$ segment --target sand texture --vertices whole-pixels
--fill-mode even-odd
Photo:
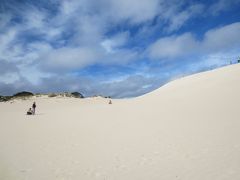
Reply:
[[[240,64],[238,64],[186,77],[173,81],[150,93],[133,99],[112,100],[112,104],[108,104],[109,99],[99,97],[82,99],[72,98],[49,98],[45,96],[32,98],[28,100],[16,100],[0,104],[0,180],[134,180],[240,180]],[[36,115],[32,116],[24,115],[34,100],[37,104]]]

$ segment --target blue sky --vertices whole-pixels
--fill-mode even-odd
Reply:
[[[49,92],[78,91],[87,96],[96,95],[103,95],[118,98],[131,97],[141,95],[157,88],[169,81],[183,76],[229,64],[230,61],[235,62],[240,55],[240,0],[212,0],[208,1],[182,0],[123,0],[119,1],[115,0],[0,0],[0,94],[9,95],[23,90],[37,92]]]

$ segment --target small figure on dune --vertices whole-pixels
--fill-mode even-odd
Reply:
[[[109,100],[109,104],[112,104],[112,102],[113,101]]]
[[[28,111],[27,110],[27,115],[32,115],[33,113],[32,109],[30,107]]]
[[[32,110],[34,116],[35,113],[36,105],[35,101],[32,106]]]

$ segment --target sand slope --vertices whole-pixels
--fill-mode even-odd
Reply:
[[[83,180],[92,180],[96,179],[107,180],[171,180],[175,179],[190,180],[240,180],[240,64],[211,71],[198,74],[173,81],[155,91],[135,99],[121,100],[113,100],[113,104],[109,105],[107,99],[99,98],[76,99],[72,98],[53,98],[41,97],[23,101],[19,100],[12,103],[0,103],[0,180],[52,180],[56,179]],[[37,104],[37,115],[27,117],[24,113],[34,100]]]

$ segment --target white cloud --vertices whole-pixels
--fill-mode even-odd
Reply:
[[[31,8],[24,12],[23,15],[25,22],[26,27],[29,29],[34,29],[38,30],[44,27],[45,27],[45,21],[47,20],[47,16],[46,12],[42,11],[41,11],[37,8],[31,7]]]
[[[118,49],[120,50],[115,50],[115,52],[111,54],[106,54],[105,57],[105,63],[104,61],[101,63],[105,64],[120,65],[127,65],[129,63],[134,61],[138,59],[140,55],[140,53],[136,51],[127,49]]]
[[[161,38],[151,45],[148,50],[150,57],[156,59],[181,57],[186,55],[190,55],[196,53],[200,54],[205,53],[215,53],[223,51],[228,51],[234,48],[240,48],[240,38],[239,34],[240,30],[240,23],[235,23],[229,25],[211,30],[205,33],[203,40],[199,40],[194,37],[192,33],[186,33],[182,35],[169,37]]]
[[[32,64],[31,66],[23,66],[19,67],[19,72],[20,76],[24,78],[32,85],[37,85],[35,86],[39,85],[43,77],[44,78],[49,78],[53,76],[55,74],[48,72],[43,72],[40,70],[39,69],[36,65]]]
[[[64,71],[65,72],[73,70],[81,69],[88,66],[95,64],[112,65],[124,65],[137,59],[139,53],[133,50],[123,49],[115,49],[115,51],[111,53],[108,52],[102,48],[98,47],[93,48],[93,47],[89,48],[83,47],[84,48],[79,47],[81,48],[62,48],[53,50],[40,57],[39,60],[41,66],[43,70],[49,71],[60,72]]]
[[[6,13],[7,14],[4,14],[0,13],[0,32],[6,28],[10,21],[12,17],[11,15]]]
[[[143,0],[140,2],[137,0],[123,0],[119,1],[111,0],[105,0],[106,3],[107,1],[107,8],[109,11],[109,17],[113,17],[116,21],[128,20],[132,23],[141,23],[150,20],[155,17],[158,13],[159,7],[159,0]]]
[[[93,1],[81,0],[79,1],[75,0],[69,1],[63,0],[65,1],[61,1],[61,12],[55,20],[60,24],[62,22],[66,22],[71,21],[76,17],[80,23],[87,22],[97,18],[99,20],[94,23],[97,29],[100,24],[104,26],[103,28],[109,27],[111,25],[125,23],[129,23],[130,25],[134,25],[138,24],[145,23],[152,20],[158,16],[162,21],[166,21],[169,27],[165,27],[169,32],[177,30],[181,27],[190,19],[195,17],[203,11],[204,7],[201,3],[195,4],[188,4],[184,1],[179,2],[175,0],[166,1],[162,0],[143,0],[140,2],[137,0],[123,0],[119,1],[113,0],[105,0]],[[85,20],[81,19],[85,16]],[[101,22],[101,23],[96,24],[96,22]]]
[[[203,48],[207,51],[217,51],[226,50],[237,47],[240,45],[240,34],[239,36],[240,28],[240,22],[236,23],[234,23],[229,25],[214,29],[208,31],[205,35],[204,40],[202,43]]]
[[[19,74],[14,72],[9,72],[11,73],[7,73],[5,74],[0,76],[0,83],[12,84],[13,83],[19,80]]]
[[[125,45],[129,39],[129,33],[127,32],[123,32],[121,33],[120,33],[110,38],[106,39],[101,43],[102,47],[106,50],[107,53],[113,53],[117,50],[114,50],[120,48],[120,47]]]
[[[85,47],[83,48],[62,48],[53,50],[50,52],[42,56],[39,60],[43,59],[42,60],[42,62],[43,68],[55,70],[72,70],[85,67],[94,63],[96,63],[96,60],[101,57],[101,54],[96,50],[91,48],[87,48]]]
[[[105,28],[107,22],[105,22],[104,18],[100,17],[96,16],[98,15],[91,16],[87,15],[84,15],[80,17],[74,17],[77,18],[77,22],[74,22],[75,25],[76,26],[71,28],[75,31],[72,38],[69,42],[70,43],[76,46],[95,46],[101,42],[104,37],[104,33],[105,34],[107,30],[106,27]]]
[[[4,60],[0,60],[0,68],[1,76],[6,74],[10,74],[11,72],[18,73],[18,70],[15,64],[10,62],[8,62]]]
[[[214,15],[218,15],[220,13],[228,10],[232,7],[236,5],[239,5],[240,1],[240,0],[219,0],[217,1],[209,7],[209,12]]]
[[[15,31],[17,30],[11,29],[9,30],[3,34],[0,34],[0,49],[1,59],[5,59],[7,60],[9,55],[7,53],[11,47],[14,40],[15,40],[17,32]]]
[[[46,44],[51,48],[52,44],[57,44],[58,49],[50,48],[47,50],[52,51],[45,59],[54,59],[49,57],[53,54],[64,54],[63,57],[70,57],[72,60],[69,60],[68,64],[73,63],[73,65],[69,65],[69,68],[75,65],[78,67],[82,67],[103,61],[102,63],[110,62],[109,58],[112,58],[111,63],[131,62],[138,52],[120,48],[132,37],[127,33],[122,33],[109,37],[105,35],[111,28],[113,22],[118,24],[127,20],[128,21],[134,24],[142,23],[147,21],[162,13],[162,8],[164,7],[168,8],[163,0],[145,0],[140,3],[136,0],[125,0],[121,1],[107,0],[101,0],[97,2],[93,1],[81,0],[82,1],[74,0],[71,1],[65,0],[63,1],[59,1],[60,7],[60,11],[54,16],[45,9],[29,5],[24,10],[24,6],[18,9],[14,9],[19,16],[23,18],[23,24],[18,24],[14,26],[9,26],[7,32],[1,37],[6,39],[1,41],[0,50],[5,58],[9,60],[34,62],[45,54],[47,54],[40,49],[33,49],[25,42],[11,43],[14,41],[18,40],[20,36],[24,38],[26,34],[33,34],[44,38]],[[72,55],[65,55],[68,53],[79,54],[81,59],[88,59],[75,62],[73,61]],[[91,56],[81,50],[77,53],[78,49],[94,49]],[[57,62],[56,60],[52,60],[48,63],[43,62],[50,65]],[[64,64],[62,60],[66,58],[58,58],[60,64]],[[93,54],[98,54],[98,60],[92,60],[97,56]],[[63,34],[69,36],[68,39],[64,38]],[[180,26],[175,23],[172,23],[172,26]],[[106,52],[102,52],[102,47],[105,48]],[[60,50],[62,46],[64,52],[59,52]],[[198,9],[191,6],[189,9]],[[8,25],[7,21],[1,24]],[[175,16],[165,17],[171,19]],[[120,56],[123,56],[121,60],[115,60],[120,58]],[[171,4],[176,1],[172,1],[168,4]],[[106,53],[111,53],[111,55],[106,55]],[[172,20],[175,22],[179,22],[181,21]],[[191,12],[196,10],[187,10]],[[7,19],[10,21],[11,17]]]
[[[148,51],[149,51],[150,57],[154,59],[163,58],[175,58],[181,56],[182,56],[195,52],[198,46],[198,42],[195,40],[194,36],[190,33],[186,33],[180,36],[174,36],[158,39],[155,43],[151,45]]]
[[[61,4],[60,11],[61,9],[62,14],[67,15],[65,16],[70,15],[76,11],[77,11],[77,10],[82,2],[80,1],[76,1],[72,0],[74,1],[63,0]]]
[[[173,8],[174,9],[169,9],[169,13],[167,13],[167,16],[163,15],[163,16],[169,20],[169,26],[166,27],[166,29],[168,32],[172,32],[178,30],[180,28],[190,19],[197,16],[203,12],[204,8],[205,7],[201,4],[196,4],[189,6],[186,10],[180,11],[182,10],[177,10]]]

